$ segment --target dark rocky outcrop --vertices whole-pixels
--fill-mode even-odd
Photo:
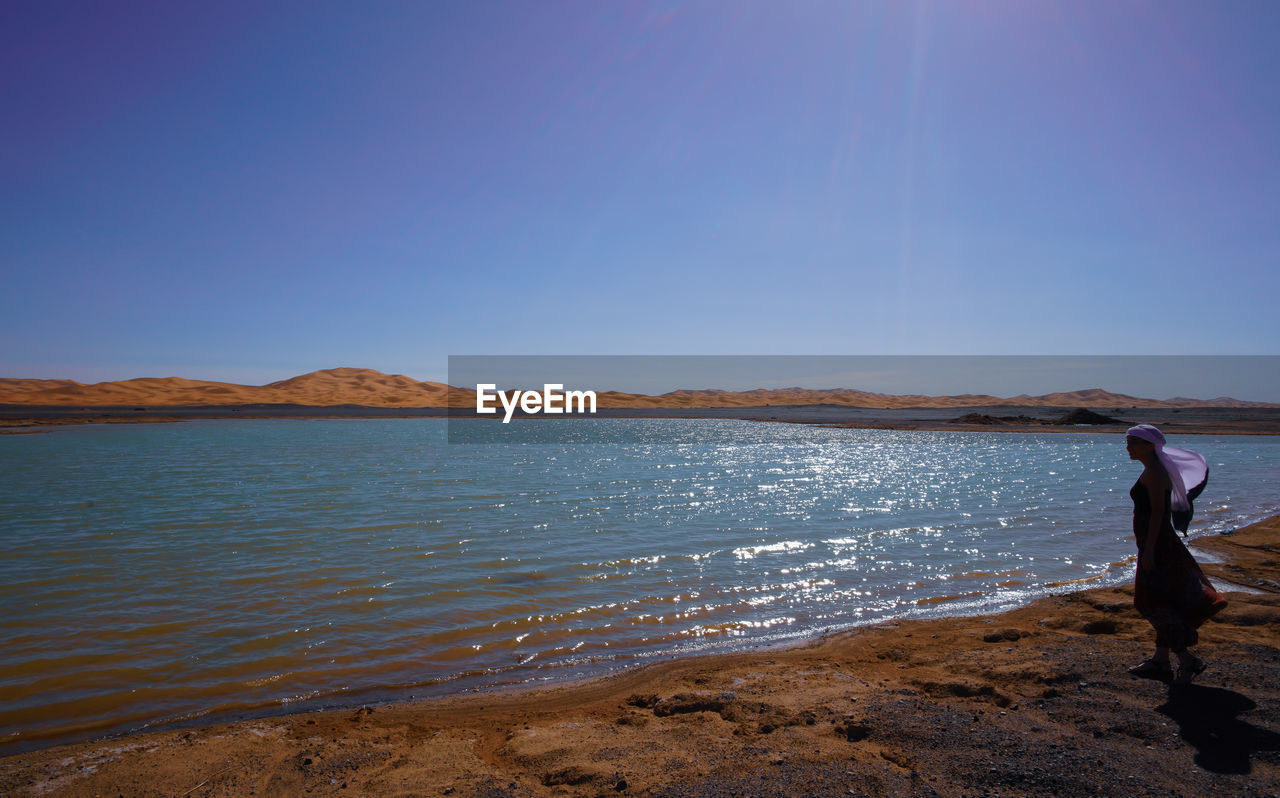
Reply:
[[[1010,416],[994,416],[978,413],[970,413],[953,420],[957,423],[995,426],[993,425],[1030,425],[1047,423],[1042,420],[1024,415]]]
[[[1075,425],[1079,424],[1096,425],[1126,425],[1127,422],[1103,415],[1085,408],[1076,408],[1051,423],[1062,425]]]

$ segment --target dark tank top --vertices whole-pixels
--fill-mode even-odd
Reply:
[[[1140,547],[1144,544],[1149,531],[1152,508],[1147,488],[1138,480],[1130,490],[1130,496],[1134,504],[1133,525],[1134,534]],[[1166,508],[1165,517],[1161,525],[1160,532],[1174,533],[1171,516]],[[1171,489],[1165,489],[1165,507],[1169,508],[1171,504]]]

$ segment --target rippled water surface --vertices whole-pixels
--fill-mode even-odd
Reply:
[[[1128,489],[1141,469],[1125,457],[1121,434],[1030,435],[846,430],[735,421],[657,420],[575,421],[585,440],[624,441],[573,445],[449,445],[442,420],[256,420],[72,427],[0,440],[0,752],[184,719],[401,695],[432,695],[491,685],[576,676],[690,649],[778,640],[900,615],[994,609],[1086,581],[1120,582],[1132,572]],[[1172,441],[1205,452],[1213,470],[1192,534],[1219,532],[1280,510],[1280,440],[1249,436],[1195,436]]]

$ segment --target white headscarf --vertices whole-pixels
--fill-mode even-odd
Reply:
[[[1185,512],[1191,510],[1191,503],[1188,497],[1188,489],[1193,491],[1208,479],[1208,465],[1204,457],[1193,451],[1165,446],[1165,436],[1155,427],[1147,424],[1141,424],[1127,429],[1126,435],[1146,440],[1154,445],[1156,455],[1168,474],[1172,483],[1171,502],[1173,511]]]

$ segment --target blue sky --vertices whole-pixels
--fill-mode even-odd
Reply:
[[[96,380],[174,375],[258,384],[329,366],[360,366],[444,380],[448,354],[1280,354],[1280,4],[1269,2],[704,2],[696,3],[500,2],[7,2],[0,8],[0,269],[0,375]]]

